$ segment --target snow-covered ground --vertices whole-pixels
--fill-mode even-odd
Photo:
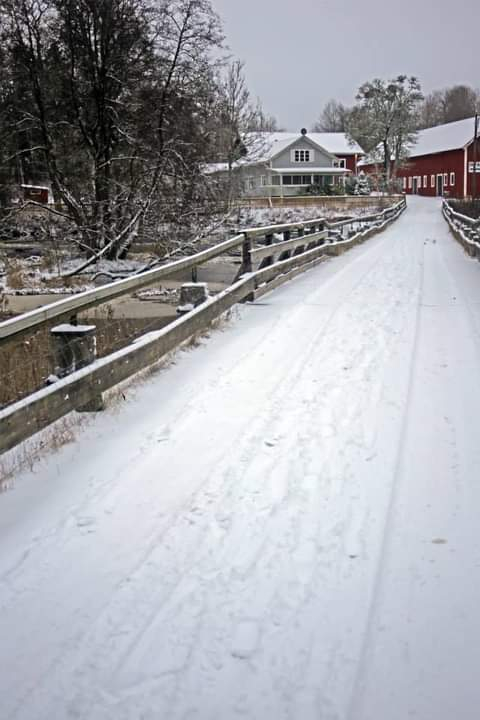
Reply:
[[[79,435],[77,442],[44,459],[0,498],[0,703],[2,720],[86,719],[91,720],[363,720],[477,720],[480,706],[480,535],[478,531],[480,499],[480,264],[467,258],[449,234],[437,201],[411,198],[408,211],[382,235],[339,258],[331,260],[241,311],[240,316],[197,349],[180,353],[175,364],[129,392],[121,409],[107,411]]]
[[[320,218],[324,218],[333,221],[339,218],[354,217],[360,218],[367,215],[381,212],[385,208],[379,202],[377,207],[368,204],[363,207],[347,207],[343,209],[313,206],[295,206],[264,208],[246,207],[240,207],[237,212],[233,213],[228,223],[235,231],[250,227],[259,227],[272,225],[298,222]],[[338,204],[341,206],[341,199]]]

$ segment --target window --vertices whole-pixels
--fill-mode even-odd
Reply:
[[[293,184],[291,175],[283,175],[282,178],[282,184],[285,185],[291,185]]]
[[[291,152],[291,158],[293,162],[298,163],[307,163],[312,161],[314,153],[313,150],[298,149]]]
[[[428,179],[427,175],[424,175],[423,178],[423,187],[426,189],[428,185]]]
[[[302,176],[302,184],[305,185],[311,185],[312,183],[312,176],[310,175],[306,175]]]
[[[409,177],[408,180],[408,188],[411,189],[412,187],[412,177]]]
[[[301,185],[302,183],[302,176],[298,175],[293,175],[293,185]]]
[[[280,184],[280,176],[276,175],[272,175],[271,180],[271,184],[274,186],[279,186]]]
[[[250,177],[249,179],[248,177],[248,183],[249,189],[255,189],[256,185],[256,182],[254,177]]]
[[[333,166],[339,168],[346,168],[346,162],[345,158],[343,158],[335,161],[334,160]]]
[[[450,174],[450,185],[453,186],[455,185],[455,174],[456,173],[452,172]]]
[[[423,177],[419,176],[417,178],[417,188],[420,189],[422,188],[422,178]]]
[[[405,177],[403,177],[403,189],[406,189],[407,187],[407,178]]]
[[[448,186],[448,173],[444,173],[443,178],[443,180],[444,186]]]
[[[268,183],[267,182],[267,177],[264,175],[262,175],[261,178],[261,186],[266,187]]]
[[[435,188],[435,176],[433,173],[431,176],[431,188]]]

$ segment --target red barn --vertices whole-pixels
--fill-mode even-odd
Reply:
[[[456,198],[465,198],[473,195],[475,118],[469,118],[420,131],[418,135],[417,143],[413,146],[408,159],[396,172],[406,194],[417,194],[427,196],[439,196],[446,195]],[[371,161],[364,160],[359,163],[359,170],[371,175],[378,170],[378,166]],[[477,185],[476,194],[480,197],[480,138],[477,142],[477,164],[476,171]]]

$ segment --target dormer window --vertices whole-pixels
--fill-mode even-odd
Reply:
[[[313,150],[298,149],[296,150],[292,150],[291,154],[291,158],[293,162],[298,163],[310,163],[313,159]]]

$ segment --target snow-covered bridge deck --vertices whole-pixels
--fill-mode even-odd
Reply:
[[[451,238],[437,202],[412,198],[408,212],[382,235],[302,276],[257,304],[240,308],[240,317],[194,351],[180,354],[176,364],[138,387],[121,410],[110,410],[79,436],[78,442],[43,460],[32,473],[18,478],[12,491],[0,497],[0,717],[27,720],[79,718],[91,720],[208,720],[241,717],[258,720],[477,720],[480,706],[480,481],[480,268]]]

